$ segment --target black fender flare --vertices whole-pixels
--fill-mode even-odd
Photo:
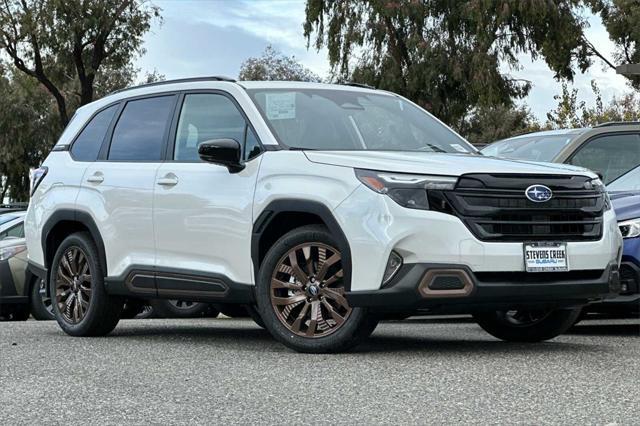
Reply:
[[[49,249],[47,241],[51,231],[56,225],[62,222],[74,222],[79,223],[88,229],[96,245],[104,270],[105,276],[107,273],[106,253],[104,243],[98,228],[95,222],[89,213],[83,211],[72,209],[62,209],[53,213],[47,220],[43,226],[41,237],[41,242],[44,255],[45,267],[48,271],[50,267],[47,260],[47,254]]]
[[[254,268],[254,274],[257,282],[259,267],[259,245],[264,232],[275,217],[280,213],[306,213],[316,215],[322,220],[338,243],[343,260],[344,278],[346,291],[350,291],[351,283],[351,252],[349,243],[341,227],[331,211],[327,206],[320,202],[308,200],[294,199],[279,199],[270,202],[262,211],[253,224],[251,243],[251,255]]]

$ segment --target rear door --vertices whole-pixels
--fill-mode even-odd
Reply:
[[[158,293],[183,294],[179,291],[208,293],[212,296],[221,288],[211,285],[214,281],[200,280],[200,286],[193,282],[187,283],[183,276],[204,275],[226,281],[248,284],[254,281],[251,271],[250,246],[252,223],[252,203],[262,149],[253,129],[235,100],[228,94],[221,92],[184,93],[179,103],[176,123],[171,135],[167,161],[158,168],[154,196],[154,215],[157,249],[157,270],[168,273],[175,272],[176,279],[157,279]],[[197,147],[204,141],[223,138],[235,139],[242,144],[246,168],[238,173],[231,173],[224,167],[200,161]]]
[[[152,210],[156,171],[162,163],[165,154],[167,137],[178,96],[173,94],[136,98],[126,101],[120,106],[117,120],[112,124],[107,143],[103,145],[98,160],[90,165],[86,170],[77,204],[79,209],[85,208],[93,217],[103,238],[107,259],[107,275],[114,278],[123,275],[133,268],[152,269],[155,262],[154,228]],[[138,292],[156,293],[151,280],[146,288],[137,288]]]

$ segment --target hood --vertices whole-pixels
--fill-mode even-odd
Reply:
[[[638,218],[640,217],[640,191],[631,191],[629,192],[611,192],[610,197],[612,201],[612,205],[615,211],[618,220],[621,221]]]
[[[533,162],[504,159],[479,155],[412,152],[378,151],[303,151],[309,160],[316,163],[348,167],[394,172],[456,176],[472,173],[505,173],[573,175],[577,174],[589,176],[594,178],[598,176],[583,168],[559,164]]]

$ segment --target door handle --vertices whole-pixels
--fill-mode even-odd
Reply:
[[[158,178],[157,183],[158,185],[168,187],[174,186],[178,183],[178,179],[177,176],[172,173],[170,173],[159,179]]]
[[[98,184],[103,182],[104,180],[102,173],[98,172],[95,173],[95,174],[87,178],[87,182]]]

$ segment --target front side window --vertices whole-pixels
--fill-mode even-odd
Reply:
[[[97,158],[104,139],[113,118],[119,105],[113,105],[103,110],[96,114],[80,133],[72,145],[71,152],[75,160],[82,161],[95,161]]]
[[[513,159],[529,161],[551,162],[569,142],[571,142],[573,136],[563,135],[535,135],[533,136],[512,138],[496,142],[489,145],[481,150],[482,154],[487,156],[502,157]]]
[[[165,133],[171,119],[175,97],[172,95],[128,101],[114,129],[108,157],[112,161],[157,161],[162,159],[162,153],[165,140]]]
[[[608,184],[640,165],[640,135],[636,134],[611,134],[597,137],[582,145],[575,155],[569,160],[570,164],[584,167],[602,175],[604,183]]]
[[[174,159],[178,161],[200,161],[198,153],[198,147],[201,143],[217,139],[233,139],[239,142],[244,148],[245,159],[253,158],[248,155],[260,149],[257,139],[234,103],[224,95],[214,94],[187,94],[184,100],[181,111],[177,129],[174,153]]]
[[[473,153],[477,151],[462,138],[429,114],[397,96],[358,91],[321,89],[283,90],[279,89],[252,89],[248,92],[265,120],[278,140],[290,148],[321,150],[365,150],[410,151],[459,153]]]

